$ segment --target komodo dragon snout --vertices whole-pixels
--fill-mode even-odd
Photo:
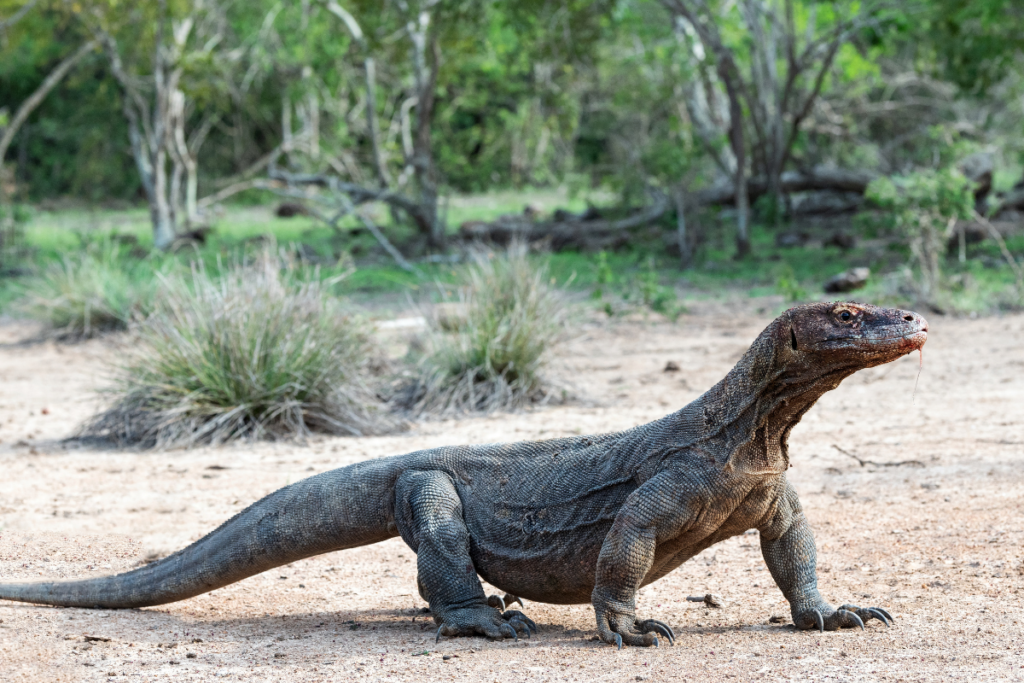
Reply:
[[[267,495],[195,543],[164,559],[123,574],[75,581],[0,584],[0,599],[64,606],[134,608],[185,599],[302,558],[400,537],[417,553],[418,585],[438,627],[437,636],[526,637],[537,625],[520,611],[505,609],[518,598],[559,604],[592,603],[600,639],[614,645],[657,646],[662,639],[672,644],[676,635],[666,623],[636,616],[636,592],[714,544],[752,529],[758,530],[764,562],[790,604],[794,625],[802,629],[839,630],[877,620],[888,626],[893,618],[882,607],[831,606],[817,590],[815,542],[794,488],[785,478],[789,463],[788,438],[794,426],[823,394],[858,370],[888,362],[921,348],[927,338],[928,324],[915,313],[852,303],[818,303],[792,308],[767,326],[728,375],[690,404],[658,420],[622,432],[508,444],[451,446],[365,461],[308,478]],[[480,577],[508,594],[502,598],[484,595]]]

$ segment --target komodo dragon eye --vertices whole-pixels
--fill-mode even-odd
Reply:
[[[839,319],[844,322],[847,322],[851,320],[853,316],[851,312],[847,310],[842,310],[838,315]]]

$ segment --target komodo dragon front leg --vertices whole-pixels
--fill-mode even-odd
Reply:
[[[817,628],[821,631],[855,627],[864,628],[864,622],[870,619],[878,619],[888,627],[893,619],[885,609],[877,607],[861,608],[847,603],[836,609],[821,597],[817,587],[815,542],[808,521],[802,510],[796,492],[788,484],[779,501],[775,514],[760,531],[763,558],[775,581],[789,602],[794,625],[801,629]]]
[[[470,556],[470,536],[464,521],[461,499],[449,475],[438,471],[419,471],[403,474],[396,483],[396,524],[403,539],[417,553],[418,581],[421,596],[428,602],[435,622],[439,626],[436,637],[482,635],[493,639],[516,638],[536,629],[535,623],[521,612],[514,610],[500,611],[490,604],[484,592]]]
[[[663,636],[674,645],[674,633],[668,625],[656,620],[638,620],[635,614],[636,593],[653,565],[657,543],[679,533],[692,517],[687,506],[672,495],[672,480],[666,472],[655,477],[631,494],[620,510],[602,545],[597,565],[595,586],[592,592],[592,603],[595,609],[599,636],[605,643],[617,645],[620,650],[623,644],[633,646],[659,646],[658,634]]]

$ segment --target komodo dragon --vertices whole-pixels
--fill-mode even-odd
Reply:
[[[790,605],[797,628],[829,630],[859,626],[872,617],[888,625],[892,618],[883,608],[833,607],[817,591],[815,542],[795,491],[786,478],[789,433],[818,398],[858,370],[887,363],[922,347],[927,338],[927,322],[915,313],[852,303],[819,303],[792,308],[770,324],[724,379],[684,408],[661,419],[619,433],[506,444],[444,447],[367,461],[313,476],[266,496],[191,545],[159,561],[119,575],[73,581],[0,584],[0,598],[48,605],[108,608],[136,608],[183,600],[301,558],[382,541],[398,535],[417,553],[419,590],[439,627],[436,637],[480,635],[495,638],[526,636],[537,627],[530,618],[504,606],[522,598],[555,604],[593,603],[600,639],[612,645],[658,646],[660,635],[674,644],[674,632],[665,623],[635,617],[635,593],[710,546],[752,528],[759,530],[763,558]],[[509,594],[486,597],[478,575]]]

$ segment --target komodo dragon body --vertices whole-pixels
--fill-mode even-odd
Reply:
[[[789,433],[818,398],[857,370],[889,362],[923,347],[928,325],[918,314],[851,303],[809,304],[791,309],[767,326],[729,375],[693,403],[662,419],[619,433],[507,444],[444,447],[362,462],[308,478],[270,494],[191,545],[159,561],[119,575],[77,581],[0,584],[0,598],[60,606],[130,608],[180,601],[304,557],[375,543],[400,535],[417,554],[419,590],[439,627],[438,636],[483,635],[492,638],[527,636],[536,625],[520,611],[504,610],[506,600],[526,599],[561,604],[593,602],[600,637],[607,644],[649,646],[674,637],[670,626],[635,617],[635,593],[711,545],[751,529],[759,530],[764,561],[789,603],[796,627],[835,630],[875,618],[888,625],[891,618],[883,608],[833,607],[817,591],[815,542],[793,487],[787,481]],[[508,593],[504,598],[484,595],[479,576]]]

